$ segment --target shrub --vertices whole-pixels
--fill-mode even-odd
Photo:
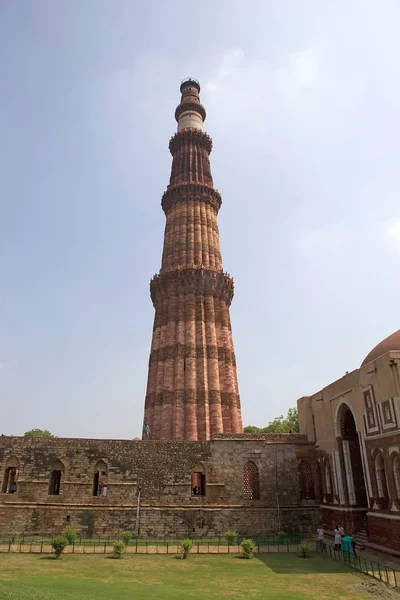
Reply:
[[[21,533],[17,531],[13,531],[10,535],[10,541],[12,544],[17,543],[20,541],[21,537]]]
[[[287,535],[285,531],[281,530],[277,532],[277,537],[280,538],[286,538]]]
[[[123,541],[118,540],[114,542],[113,547],[113,558],[117,559],[121,558],[123,553],[126,551],[126,547]]]
[[[225,533],[225,537],[228,543],[228,545],[233,545],[237,543],[238,532],[231,530],[227,530]]]
[[[255,542],[251,539],[243,539],[241,543],[242,551],[242,557],[246,559],[250,559],[253,558],[254,552],[256,546]]]
[[[67,539],[69,545],[74,545],[77,539],[77,533],[75,529],[71,528],[66,528],[68,529],[65,529],[62,535]]]
[[[52,540],[52,541],[51,545],[54,550],[56,559],[58,559],[61,555],[68,544],[68,542],[67,538],[61,535],[56,537]]]
[[[133,536],[131,532],[127,531],[123,531],[121,535],[122,540],[126,547],[127,545],[128,547],[130,540],[131,540]]]
[[[193,541],[189,539],[184,539],[181,543],[178,550],[181,555],[181,559],[186,559],[188,556],[191,550],[193,545]]]
[[[301,544],[300,548],[299,546],[299,551],[298,556],[301,558],[305,558],[309,557],[310,553],[310,550],[308,545],[306,544]]]

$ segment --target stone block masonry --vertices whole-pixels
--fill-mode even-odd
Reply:
[[[244,534],[270,534],[282,529],[305,533],[313,532],[320,517],[318,501],[305,503],[300,500],[297,473],[298,457],[307,455],[310,447],[303,436],[247,436],[242,434],[203,442],[166,442],[113,440],[0,438],[0,471],[2,479],[0,498],[0,531],[4,533],[16,530],[32,533],[56,533],[71,525],[86,535],[112,535],[127,529],[135,531],[138,489],[141,488],[140,535],[144,537],[158,537],[179,535],[208,536],[223,535],[227,528],[233,528]],[[9,464],[17,466],[17,492],[4,491],[4,480]],[[202,473],[204,477],[204,495],[192,495],[193,473]],[[251,462],[253,478],[245,484],[254,487],[254,498],[244,497],[246,470]],[[108,495],[97,495],[96,479],[100,464]],[[52,488],[53,472],[61,472],[58,492]],[[277,492],[280,506],[280,520],[277,509]],[[259,477],[255,484],[254,473]]]

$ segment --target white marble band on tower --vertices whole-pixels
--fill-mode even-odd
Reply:
[[[189,77],[181,83],[181,92],[182,96],[180,105],[176,114],[176,119],[178,123],[177,132],[187,128],[191,128],[203,131],[203,123],[205,119],[205,112],[204,108],[200,103],[199,95],[200,91],[200,85],[198,81]]]

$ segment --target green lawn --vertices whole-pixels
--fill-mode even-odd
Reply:
[[[221,599],[318,600],[365,599],[365,595],[349,590],[349,586],[362,586],[369,578],[353,571],[345,565],[315,554],[307,559],[300,559],[294,554],[263,554],[249,561],[241,559],[234,555],[192,555],[185,561],[172,556],[129,555],[117,560],[101,555],[68,555],[59,560],[47,555],[1,554],[0,559],[0,599],[5,600],[156,600]]]

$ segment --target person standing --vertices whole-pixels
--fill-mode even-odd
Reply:
[[[341,545],[342,537],[340,530],[340,525],[338,524],[334,530],[334,540],[335,550],[339,550],[341,549]]]
[[[340,532],[341,537],[343,538],[345,536],[345,532],[344,529],[340,523],[338,526],[338,528]]]
[[[317,541],[321,548],[324,546],[324,530],[322,525],[321,523],[319,527],[317,530]]]
[[[147,440],[149,439],[150,429],[149,425],[145,422],[143,428],[143,440]]]

